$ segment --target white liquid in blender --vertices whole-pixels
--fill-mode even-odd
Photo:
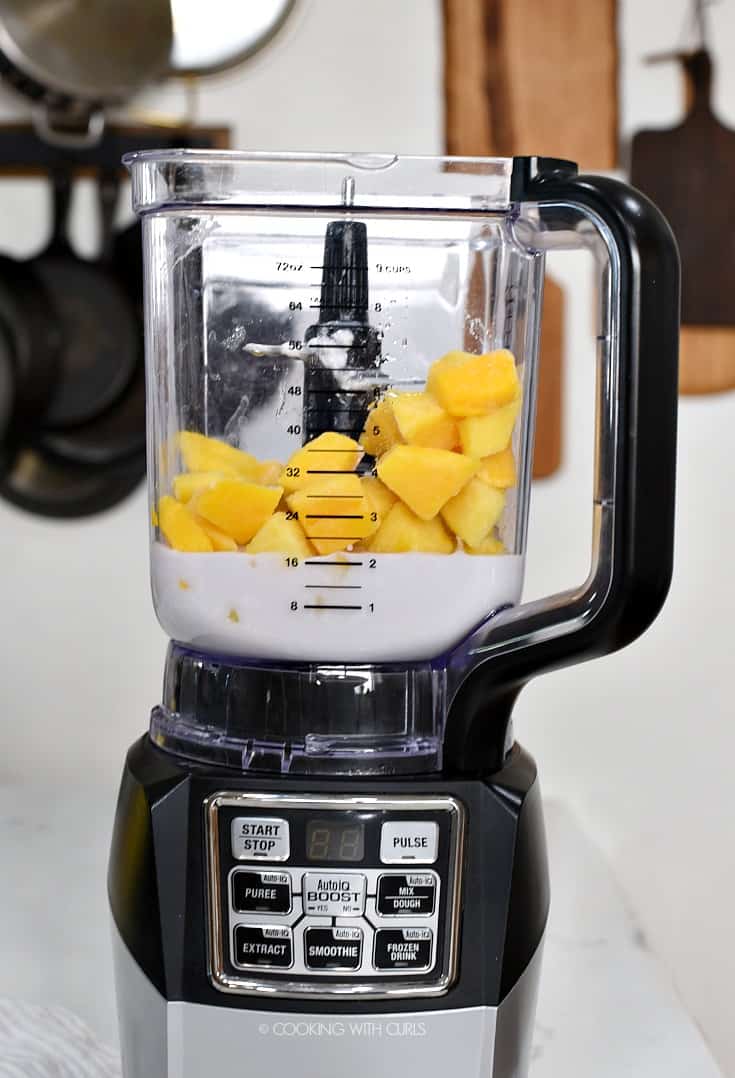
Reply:
[[[152,581],[157,613],[163,628],[174,640],[208,652],[254,659],[297,661],[364,662],[418,661],[435,658],[461,641],[494,610],[519,602],[523,579],[524,558],[519,555],[474,556],[459,552],[452,555],[347,553],[317,557],[290,567],[283,555],[230,553],[202,554],[177,552],[158,542],[152,548]]]

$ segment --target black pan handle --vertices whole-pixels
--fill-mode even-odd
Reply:
[[[50,174],[52,199],[52,207],[51,238],[45,253],[50,254],[65,254],[70,251],[69,226],[73,186],[72,166],[60,164],[53,167]]]
[[[654,205],[638,191],[614,179],[597,176],[577,176],[567,163],[517,158],[514,170],[514,200],[537,203],[542,221],[559,207],[580,211],[605,232],[612,259],[617,265],[617,331],[607,351],[605,376],[617,407],[610,453],[598,453],[598,468],[615,469],[597,488],[612,491],[612,496],[595,503],[598,543],[593,571],[584,587],[512,614],[492,632],[493,645],[457,687],[449,709],[445,740],[445,765],[467,772],[491,772],[501,764],[509,739],[511,711],[519,691],[535,675],[615,651],[633,641],[656,617],[667,595],[673,567],[680,273],[677,246],[668,223]]]

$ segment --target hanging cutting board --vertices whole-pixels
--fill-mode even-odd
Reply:
[[[443,0],[446,144],[449,154],[461,155],[547,154],[576,159],[586,169],[603,169],[615,166],[617,143],[617,46],[615,30],[616,0],[553,0],[553,11],[546,0]],[[562,288],[547,276],[542,317],[534,477],[539,478],[554,474],[562,458],[563,333],[564,299]]]
[[[682,308],[681,391],[687,393],[717,392],[735,387],[735,231],[732,220],[735,203],[735,131],[722,124],[713,113],[711,102],[712,64],[709,53],[702,48],[694,53],[675,55],[682,64],[687,80],[688,113],[682,123],[673,129],[639,132],[632,140],[631,181],[661,208],[673,227],[682,258]]]
[[[546,155],[576,160],[587,171],[615,168],[618,142],[616,0],[477,0],[443,0],[447,148],[451,154]]]

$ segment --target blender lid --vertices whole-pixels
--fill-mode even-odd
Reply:
[[[497,212],[510,208],[514,158],[419,156],[373,153],[309,153],[214,151],[181,149],[142,152],[126,155],[124,162],[132,171],[134,207],[139,214],[183,207],[283,208],[364,208],[396,210],[472,211]]]

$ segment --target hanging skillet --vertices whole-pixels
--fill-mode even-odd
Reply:
[[[130,303],[119,284],[105,266],[82,259],[72,249],[67,237],[71,195],[71,174],[67,167],[58,167],[53,174],[53,228],[51,241],[46,250],[29,263],[29,267],[42,282],[50,296],[61,323],[62,341],[59,382],[44,421],[44,430],[72,429],[96,418],[117,400],[133,377],[140,356],[139,327]]]
[[[101,336],[100,324],[95,324],[89,340],[84,346],[79,339],[82,328],[89,322],[88,312],[70,334],[70,348],[64,350],[66,383],[51,409],[51,421],[39,440],[40,447],[64,462],[102,466],[114,465],[131,456],[145,453],[145,389],[141,309],[132,294],[126,267],[117,267],[116,258],[114,221],[119,191],[119,174],[113,170],[99,174],[98,183],[101,232],[100,253],[96,263],[82,263],[86,272],[96,275],[89,304],[104,303],[99,310],[100,321],[113,318]],[[87,414],[83,422],[59,424],[60,411]]]
[[[43,106],[44,114],[61,116],[70,121],[77,119],[86,130],[92,116],[97,112],[101,130],[101,107],[125,101],[143,86],[166,72],[173,42],[170,0],[19,0],[0,0],[0,74],[20,92]]]

